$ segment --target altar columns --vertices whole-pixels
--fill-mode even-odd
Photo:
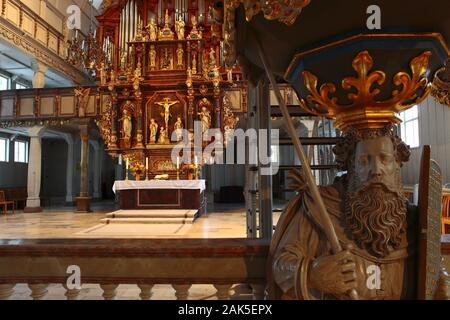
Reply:
[[[261,153],[262,153],[260,149],[262,144],[267,144],[267,155],[262,155],[270,158],[271,152],[271,110],[269,90],[269,83],[266,76],[259,81],[257,88],[257,109],[259,129],[267,129],[267,135],[263,137],[260,132],[258,139],[258,155],[259,163],[258,167],[259,173],[259,219],[260,223],[259,227],[260,231],[259,238],[271,239],[273,232],[273,211],[272,175],[267,172],[271,170],[271,162],[267,163],[261,163]]]
[[[136,129],[137,127],[136,139],[137,143],[135,147],[137,149],[143,149],[145,148],[143,142],[144,135],[143,134],[143,127],[142,120],[143,122],[142,115],[143,114],[142,107],[143,109],[142,103],[142,99],[140,96],[136,98]]]
[[[41,145],[41,136],[45,127],[37,126],[33,127],[28,129],[28,133],[30,138],[29,159],[28,163],[28,167],[27,190],[28,194],[26,206],[24,212],[30,213],[37,212],[42,212],[40,198],[42,154]]]
[[[88,157],[89,141],[88,124],[84,124],[80,126],[81,150],[81,177],[80,194],[78,198],[76,198],[77,210],[76,212],[82,213],[91,212],[90,207],[90,202],[91,198],[88,197]]]
[[[117,133],[117,116],[119,109],[118,102],[117,93],[114,89],[111,93],[112,112],[111,117],[111,142],[108,148],[112,150],[117,150],[118,148],[117,144],[118,138]]]

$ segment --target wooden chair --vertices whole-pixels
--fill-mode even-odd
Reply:
[[[4,191],[0,191],[0,206],[3,207],[4,214],[6,215],[8,210],[8,205],[11,205],[13,215],[14,213],[15,205],[14,201],[7,201],[5,196],[5,192]]]
[[[446,234],[446,226],[449,226],[450,228],[450,195],[448,195],[444,194],[442,200],[442,234]]]

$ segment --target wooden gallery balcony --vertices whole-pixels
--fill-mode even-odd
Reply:
[[[0,91],[0,127],[12,127],[42,125],[53,126],[58,125],[62,125],[72,119],[77,118],[94,118],[101,114],[106,106],[106,100],[110,95],[100,92],[97,87],[83,87],[82,89],[70,87],[71,88],[57,88],[35,89]],[[77,95],[77,90],[80,90]]]
[[[102,290],[104,299],[115,299],[118,284],[133,284],[139,286],[141,299],[150,299],[152,295],[152,287],[157,284],[167,284],[173,287],[177,299],[187,299],[192,285],[206,284],[215,286],[217,299],[229,299],[232,284],[248,284],[253,290],[253,299],[262,299],[265,285],[266,259],[269,248],[268,241],[240,239],[75,239],[53,240],[40,239],[36,240],[0,240],[0,299],[9,299],[14,293],[15,284],[28,284],[33,299],[41,299],[45,297],[49,284],[61,284],[65,286],[70,275],[66,272],[69,266],[79,266],[81,275],[81,284],[99,284]],[[65,296],[69,299],[77,299],[80,290],[66,288]]]

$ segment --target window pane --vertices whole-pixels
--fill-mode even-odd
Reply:
[[[419,134],[418,121],[416,120],[411,122],[413,129],[413,140],[411,144],[411,147],[419,147]]]
[[[418,106],[416,105],[410,109],[403,112],[399,114],[401,120],[403,121],[400,126],[400,134],[403,141],[412,148],[420,147],[419,146],[420,143],[419,138],[418,113]]]
[[[16,83],[16,89],[19,90],[23,89],[27,89],[27,86],[23,85],[19,83]]]
[[[279,146],[271,146],[271,162],[278,163],[279,161]]]
[[[4,77],[1,77],[0,75],[0,90],[8,90],[8,79]]]
[[[5,139],[0,139],[0,161],[2,162],[6,162],[7,160],[7,140]]]
[[[27,142],[15,141],[14,149],[15,147],[14,153],[15,155],[14,160],[15,162],[26,163],[28,162],[27,151],[28,144]]]
[[[414,119],[418,117],[418,110],[417,105],[409,109],[404,112],[404,121],[408,121]]]

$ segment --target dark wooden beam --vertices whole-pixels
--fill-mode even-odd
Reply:
[[[306,137],[302,138],[302,136],[300,139],[303,145],[334,145],[339,142],[342,139],[338,137]],[[279,145],[293,145],[292,140],[288,138],[283,138],[279,139]]]
[[[293,117],[314,117],[316,116],[312,114],[308,112],[307,112],[299,106],[297,105],[288,105],[289,114]],[[275,105],[271,105],[271,116],[274,117],[282,117],[282,114],[279,106]]]
[[[338,167],[337,165],[333,164],[329,165],[312,165],[310,166],[312,170],[326,170],[337,169]],[[284,166],[278,166],[279,170],[291,170],[300,169],[303,167],[300,165],[286,165]]]

